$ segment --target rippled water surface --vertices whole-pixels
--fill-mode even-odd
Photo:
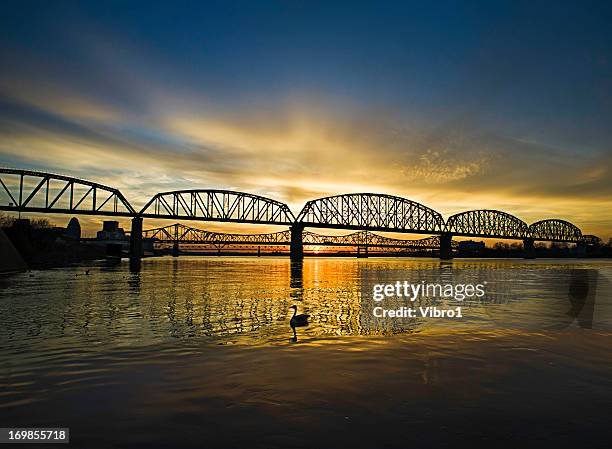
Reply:
[[[406,447],[406,441],[418,442],[417,447],[440,447],[464,436],[479,445],[538,446],[552,440],[560,445],[603,445],[609,436],[608,420],[612,399],[612,262],[570,260],[476,260],[312,258],[293,266],[285,258],[179,258],[144,259],[141,272],[129,272],[127,262],[114,266],[96,265],[86,275],[83,267],[32,272],[0,278],[0,414],[8,426],[69,426],[74,447]],[[464,300],[429,298],[417,301],[418,306],[462,307],[463,318],[422,318],[380,321],[372,318],[371,283],[394,280],[442,283],[485,283],[486,296]],[[293,303],[310,316],[310,325],[293,330],[288,326]]]

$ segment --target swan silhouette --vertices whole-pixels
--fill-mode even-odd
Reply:
[[[290,321],[290,326],[293,327],[299,327],[308,325],[308,319],[310,315],[306,314],[301,314],[297,315],[297,306],[293,304],[290,308],[294,309],[294,313]]]

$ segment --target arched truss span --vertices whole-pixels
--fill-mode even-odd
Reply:
[[[143,217],[226,222],[291,225],[296,219],[287,205],[278,201],[256,195],[240,192],[221,190],[185,190],[159,193],[144,206],[139,215]]]
[[[373,230],[399,232],[426,233],[436,233],[444,230],[444,220],[439,213],[419,203],[403,198],[389,195],[368,193],[359,194],[347,194],[327,197],[308,201],[298,216],[297,221],[308,227],[319,227],[345,229]]]
[[[600,237],[593,235],[584,235],[583,234],[582,239],[587,245],[593,245],[598,246],[602,244],[602,241]]]
[[[481,237],[486,238],[506,238],[513,239],[530,237],[529,228],[527,224],[518,218],[512,215],[501,211],[493,210],[472,210],[453,215],[447,220],[446,227],[446,232],[456,235]]]
[[[578,227],[571,223],[560,219],[545,219],[529,225],[531,236],[534,240],[568,242],[579,242],[583,240],[582,232]]]
[[[0,168],[0,210],[23,212],[80,214],[97,215],[126,216],[134,216],[136,212],[119,190],[108,186],[72,177],[43,172],[3,168]]]

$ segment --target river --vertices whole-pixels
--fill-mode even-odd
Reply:
[[[130,272],[128,263],[36,271],[0,278],[0,415],[5,427],[70,427],[71,446],[87,448],[143,447],[366,448],[445,447],[467,438],[477,447],[609,446],[609,412],[612,408],[612,260],[455,260],[451,262],[414,258],[307,258],[299,266],[284,258],[213,257],[145,258],[140,272]],[[486,284],[486,295],[478,298],[424,298],[414,304],[445,309],[461,307],[462,317],[421,317],[378,320],[372,313],[371,284],[383,281]],[[293,305],[310,316],[309,325],[292,329],[289,325]]]

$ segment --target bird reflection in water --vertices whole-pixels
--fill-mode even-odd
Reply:
[[[311,315],[305,314],[297,314],[297,306],[293,304],[290,308],[294,311],[292,318],[290,320],[290,325],[293,331],[293,337],[290,339],[293,343],[298,341],[296,329],[298,327],[305,327],[309,325],[308,320]]]
[[[291,291],[290,295],[293,301],[302,301],[303,297],[303,260],[292,260],[290,267],[290,285]],[[298,327],[304,327],[308,325],[308,321],[309,315],[303,314],[297,315],[297,305],[290,306],[294,311],[292,318],[290,320],[290,325],[293,332],[293,337],[289,340],[294,343],[298,341],[296,329]]]

